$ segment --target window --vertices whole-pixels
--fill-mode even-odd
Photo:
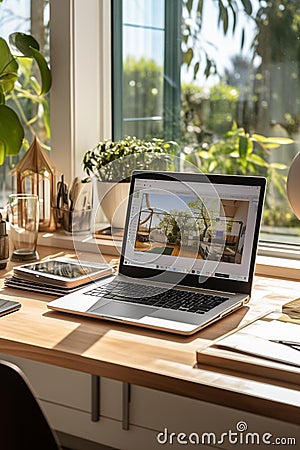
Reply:
[[[48,6],[44,7],[47,40],[50,51],[51,72],[53,81],[50,93],[51,99],[50,115],[51,119],[51,149],[50,156],[57,169],[58,177],[62,172],[69,183],[74,176],[84,176],[82,169],[82,156],[89,149],[95,146],[100,139],[111,137],[111,45],[111,0],[90,0],[86,2],[79,0],[62,1],[58,0],[46,0]],[[17,25],[26,32],[30,32],[30,5],[42,5],[41,0],[4,0],[0,5],[0,34],[3,35],[3,22],[7,22],[6,17],[3,13],[3,8],[9,8],[9,15],[12,19],[11,28],[7,28],[6,35],[18,29]],[[3,166],[0,166],[0,185],[3,180],[10,181],[10,174],[1,172]],[[26,13],[23,20],[16,23],[16,16],[20,17],[24,9]],[[8,186],[3,193],[4,204],[8,193]],[[36,6],[33,11],[37,12]]]
[[[139,0],[115,0],[114,5],[114,73],[119,74],[114,79],[114,137],[119,138],[126,135],[136,135],[140,137],[156,136],[177,140],[188,162],[194,163],[201,171],[249,174],[267,176],[269,180],[262,230],[262,238],[282,243],[282,233],[286,242],[298,242],[300,233],[299,223],[289,207],[285,192],[285,180],[290,162],[299,149],[300,119],[300,21],[299,4],[297,0],[278,0],[271,2],[260,0],[224,0],[217,2],[205,2],[198,0],[150,0],[146,2]],[[293,143],[285,144],[291,138]]]
[[[171,2],[163,0],[154,0],[147,2],[138,2],[134,0],[123,0],[123,8],[120,8],[121,2],[117,0],[113,2],[114,14],[114,85],[117,89],[118,95],[114,95],[114,138],[130,135],[137,135],[144,138],[148,136],[163,136],[167,138],[173,138],[177,135],[179,115],[180,95],[180,26],[181,6],[179,2]],[[123,95],[119,95],[118,86],[120,86]],[[172,47],[173,52],[166,50]]]
[[[31,95],[35,93],[36,84],[33,78],[29,77],[30,71],[28,64],[19,62],[19,71],[24,82],[7,96],[7,104],[17,111],[22,119],[25,131],[25,139],[24,144],[18,156],[6,158],[4,164],[0,165],[0,207],[6,203],[7,196],[11,191],[11,180],[10,171],[18,161],[32,142],[34,135],[37,135],[46,150],[50,148],[49,98],[48,96],[30,101]],[[30,0],[13,0],[0,3],[0,35],[7,41],[9,34],[18,31],[31,34],[36,38],[40,45],[40,49],[47,59],[49,58],[49,0]]]
[[[164,0],[140,3],[137,14],[136,2],[132,0],[124,0],[123,9],[119,8],[121,2],[117,0],[114,4],[115,18],[114,29],[124,30],[122,34],[116,33],[114,43],[114,52],[116,56],[114,63],[115,84],[119,81],[123,95],[114,95],[114,110],[122,111],[122,117],[118,117],[117,121],[114,121],[114,136],[135,135],[143,136],[159,134],[163,134],[163,80],[165,27],[164,18]],[[115,78],[117,74],[122,74],[120,81]]]

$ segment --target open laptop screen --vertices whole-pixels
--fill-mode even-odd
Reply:
[[[166,174],[160,177],[154,173],[145,172],[133,177],[130,199],[128,206],[126,236],[124,240],[121,271],[126,273],[134,271],[145,273],[164,273],[166,282],[171,274],[181,274],[181,278],[189,277],[189,285],[192,278],[197,280],[197,286],[222,280],[249,284],[252,279],[253,266],[256,250],[265,180],[258,177],[224,176],[220,175],[207,176],[202,174]]]

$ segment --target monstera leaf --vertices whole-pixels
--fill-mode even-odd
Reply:
[[[0,105],[0,165],[3,164],[4,159],[6,156],[10,156],[17,155],[21,147],[24,136],[24,130],[16,113],[10,108],[4,105]]]
[[[30,35],[17,32],[9,36],[10,48],[5,39],[0,38],[0,165],[3,163],[6,156],[10,156],[17,155],[22,145],[24,137],[24,129],[16,112],[6,104],[6,94],[12,95],[17,79],[22,86],[23,77],[19,77],[18,69],[19,67],[18,58],[30,58],[36,62],[39,69],[41,81],[40,95],[47,93],[50,89],[51,85],[51,72],[44,57],[40,52],[38,42]],[[28,99],[32,98],[32,93],[28,92]],[[12,54],[10,47],[17,53],[18,54]]]
[[[36,62],[39,68],[41,76],[42,86],[41,94],[47,93],[50,89],[51,85],[51,73],[49,68],[45,59],[39,50],[39,45],[37,41],[30,35],[18,32],[14,32],[9,37],[9,41],[12,47],[19,51],[23,56],[29,57],[33,58]]]

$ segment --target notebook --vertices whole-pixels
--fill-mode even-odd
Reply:
[[[118,274],[48,303],[50,309],[171,332],[189,335],[207,326],[243,306],[250,299],[266,181],[263,177],[238,176],[209,174],[142,171],[134,171],[132,175],[124,234]]]

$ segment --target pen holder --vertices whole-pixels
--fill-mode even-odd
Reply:
[[[54,214],[56,223],[60,224],[66,233],[75,234],[83,234],[89,232],[91,228],[92,209],[76,210],[71,211],[67,209],[54,208]]]

